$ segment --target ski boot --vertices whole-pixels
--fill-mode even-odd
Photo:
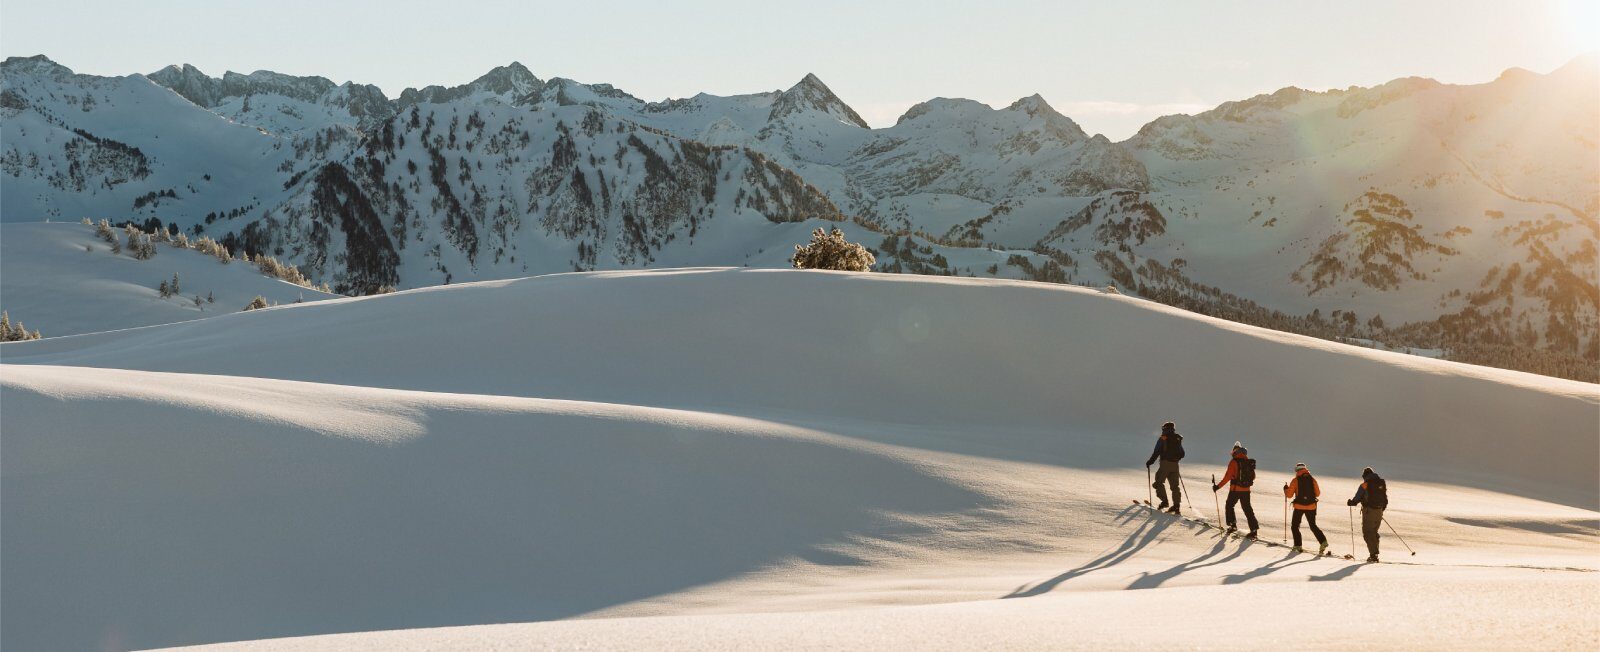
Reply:
[[[1168,502],[1166,500],[1162,500],[1156,508],[1157,511],[1163,511],[1163,512],[1168,510],[1169,506]]]
[[[1230,535],[1234,535],[1237,531],[1236,525],[1231,524],[1227,526],[1225,532]]]
[[[1175,515],[1181,515],[1180,505],[1174,504],[1170,509],[1164,510],[1169,513]]]
[[[1319,544],[1319,549],[1316,556],[1325,556],[1328,548],[1328,544],[1324,542]]]
[[[1257,531],[1252,530],[1248,534],[1244,535],[1244,539],[1256,540],[1258,535]]]
[[[1379,563],[1379,558],[1375,555],[1367,557],[1366,562],[1369,563]]]
[[[1296,553],[1301,553],[1306,552],[1302,546],[1296,545],[1291,548],[1291,552]]]

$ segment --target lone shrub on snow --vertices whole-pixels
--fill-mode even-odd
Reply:
[[[41,339],[41,333],[37,330],[29,332],[20,321],[13,325],[7,313],[0,311],[0,342],[24,341]]]
[[[268,303],[264,297],[257,295],[247,306],[243,307],[243,311],[249,311],[269,307]]]
[[[846,241],[843,232],[836,227],[829,232],[819,227],[813,232],[811,242],[806,245],[797,245],[792,261],[795,268],[849,271],[869,271],[875,262],[875,257],[862,245]]]

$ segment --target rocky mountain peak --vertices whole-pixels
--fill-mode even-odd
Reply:
[[[74,74],[72,70],[55,62],[44,55],[35,55],[27,57],[14,56],[6,58],[4,62],[0,62],[0,70],[7,74],[13,74],[43,76],[58,78],[70,76]]]
[[[814,74],[808,73],[802,80],[787,90],[780,93],[774,101],[768,121],[776,121],[794,114],[810,111],[819,111],[840,120],[867,129],[871,128],[853,109],[846,104]]]
[[[422,103],[442,103],[458,100],[480,92],[484,92],[501,97],[508,101],[515,101],[539,92],[548,85],[520,63],[514,61],[509,64],[496,67],[467,84],[451,87],[431,85],[421,89],[410,88],[403,90],[396,103],[402,107]]]
[[[1046,129],[1058,138],[1066,142],[1074,142],[1088,137],[1078,124],[1049,105],[1038,93],[1022,98],[1010,105],[1007,110],[1022,112],[1034,119],[1042,119]]]
[[[222,99],[220,81],[207,75],[193,65],[185,63],[180,65],[169,65],[156,72],[146,75],[150,80],[173,91],[198,106],[207,107],[217,106]]]
[[[483,90],[498,94],[524,95],[536,89],[544,83],[520,62],[513,61],[509,64],[492,69],[469,84]]]

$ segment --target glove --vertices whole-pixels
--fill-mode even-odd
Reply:
[[[1148,468],[1152,466],[1152,462],[1148,462],[1148,460],[1146,464],[1145,463],[1146,468]]]
[[[1213,493],[1215,493],[1220,490],[1220,485],[1213,485]]]
[[[1354,499],[1347,501],[1347,505],[1351,507],[1356,506],[1357,503]]]

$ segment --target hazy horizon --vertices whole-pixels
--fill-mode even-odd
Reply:
[[[148,74],[167,65],[189,63],[210,75],[265,70],[376,85],[392,98],[406,87],[464,84],[494,67],[518,60],[541,78],[564,77],[588,83],[608,83],[648,101],[710,93],[728,95],[784,89],[813,72],[875,127],[890,126],[910,105],[936,97],[963,97],[999,107],[1036,93],[1089,130],[1121,141],[1161,114],[1202,112],[1219,104],[1290,86],[1319,90],[1379,84],[1399,77],[1424,76],[1448,83],[1483,83],[1514,66],[1544,73],[1600,46],[1593,25],[1599,11],[1587,2],[1552,0],[1516,7],[1494,3],[1359,3],[1328,7],[1286,7],[1270,3],[1233,2],[1221,6],[1060,4],[1021,0],[979,10],[968,7],[820,2],[804,13],[711,0],[673,8],[597,2],[581,6],[467,1],[444,8],[413,0],[384,3],[365,1],[327,8],[304,0],[271,3],[159,0],[135,6],[92,0],[69,0],[52,3],[6,3],[0,28],[0,56],[44,55],[80,73],[104,75]]]

